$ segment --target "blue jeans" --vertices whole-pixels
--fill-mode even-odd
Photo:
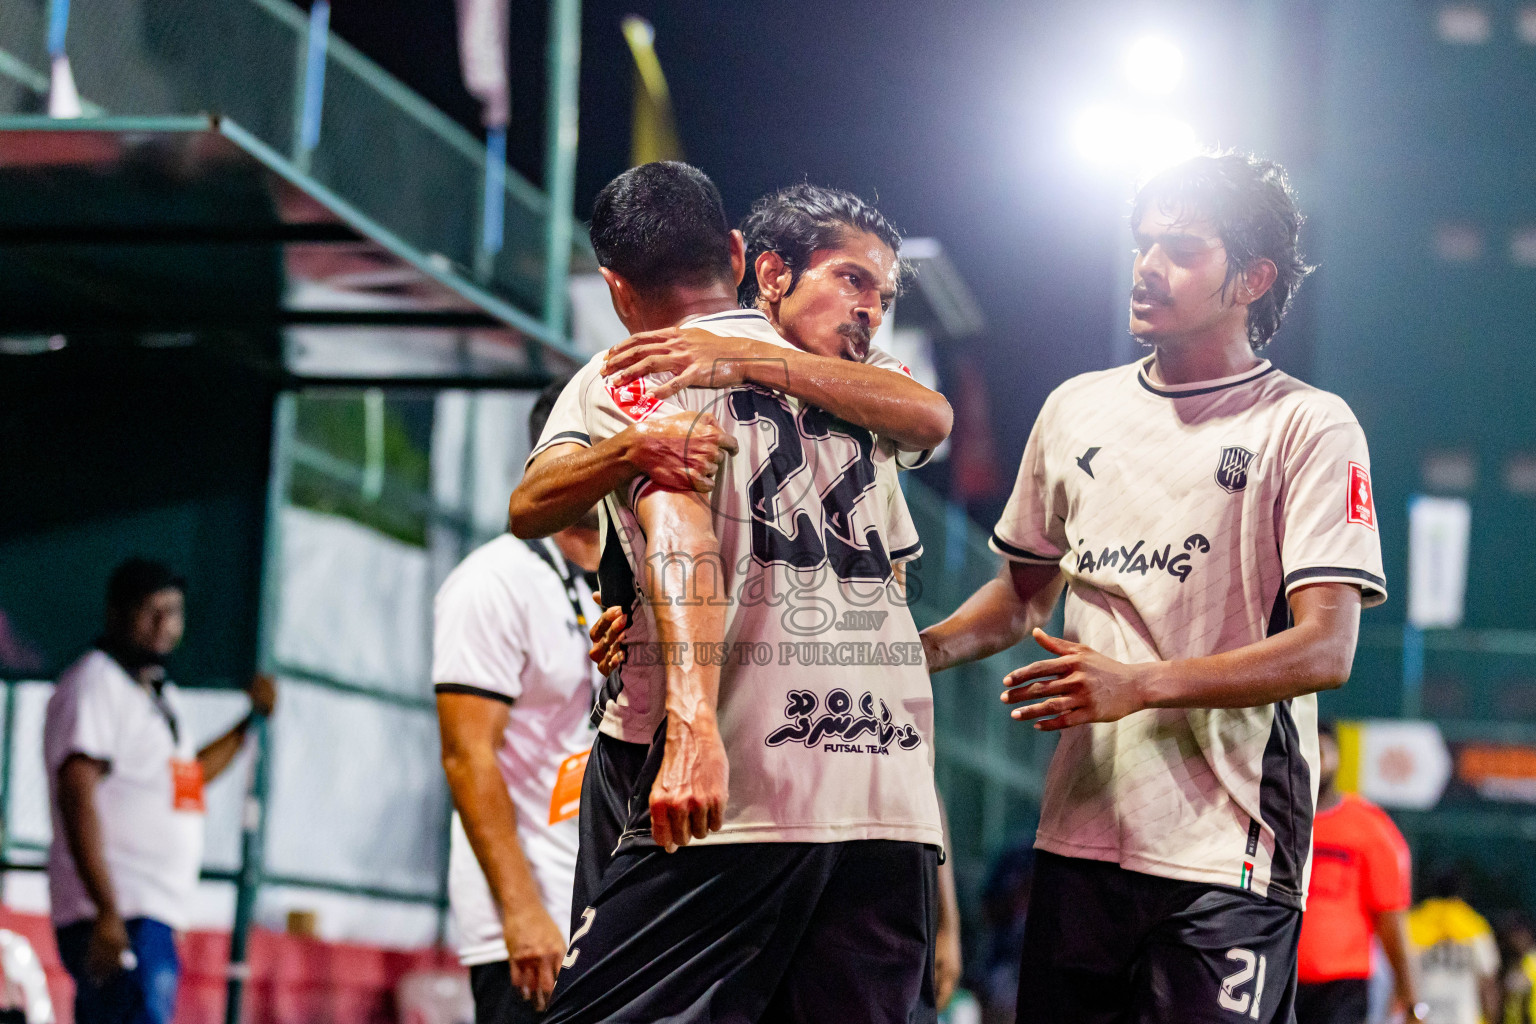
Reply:
[[[86,959],[94,921],[78,922],[56,929],[56,937],[60,958],[76,985],[74,1016],[76,1024],[170,1024],[174,1013],[180,968],[172,927],[158,921],[140,917],[125,922],[132,950],[138,962],[134,970],[121,972],[98,985],[87,978]]]

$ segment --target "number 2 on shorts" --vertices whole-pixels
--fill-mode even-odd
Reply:
[[[562,962],[562,969],[571,968],[576,962],[580,952],[576,944],[591,928],[596,915],[596,907],[587,907],[582,914],[582,923],[571,937],[567,953]]]
[[[1255,1020],[1260,1019],[1260,1002],[1265,982],[1267,958],[1248,949],[1235,948],[1226,952],[1226,958],[1243,964],[1240,969],[1222,979],[1221,988],[1217,996],[1218,1004],[1224,1009],[1240,1014],[1246,1014]],[[1252,994],[1238,991],[1250,981],[1255,981]]]

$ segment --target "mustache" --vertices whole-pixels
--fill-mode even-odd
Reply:
[[[836,332],[841,336],[862,348],[866,347],[870,344],[873,332],[866,325],[856,322],[846,322],[838,325]]]
[[[1161,304],[1167,304],[1171,302],[1171,296],[1158,289],[1145,284],[1133,286],[1130,296],[1133,301],[1149,301]]]

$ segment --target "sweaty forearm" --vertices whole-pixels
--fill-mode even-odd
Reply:
[[[509,529],[518,538],[533,539],[550,535],[575,524],[610,492],[624,487],[639,475],[639,470],[628,460],[632,431],[626,430],[589,447],[572,444],[554,447],[541,454],[528,469],[509,500]]]
[[[657,575],[650,586],[659,639],[665,651],[678,653],[666,659],[666,703],[669,737],[673,730],[714,725],[720,672],[717,658],[698,658],[699,645],[723,641],[725,607],[718,601],[698,600],[700,590],[719,581],[719,544],[706,519],[701,525],[696,515],[688,520],[667,515],[652,517],[647,532],[647,563]],[[667,495],[667,499],[674,507],[699,500],[691,496]]]
[[[83,778],[84,773],[72,773],[68,764],[61,772],[58,798],[66,842],[84,888],[101,916],[117,916],[115,894],[105,856],[102,831],[94,803],[95,778]]]
[[[537,885],[521,848],[517,830],[517,813],[495,760],[494,751],[474,750],[444,752],[443,764],[454,807],[458,810],[469,842],[503,917],[525,907],[541,905]]]
[[[953,423],[952,409],[943,395],[894,370],[793,350],[784,350],[782,359],[748,361],[742,369],[745,380],[781,391],[909,448],[934,449],[948,437]]]

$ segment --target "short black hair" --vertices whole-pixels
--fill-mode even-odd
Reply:
[[[1335,722],[1331,719],[1319,719],[1317,727],[1319,737],[1326,736],[1337,742],[1337,727]]]
[[[803,183],[786,187],[759,199],[741,225],[746,247],[746,272],[737,291],[741,306],[752,308],[760,297],[755,267],[758,258],[765,252],[776,252],[791,271],[791,292],[809,264],[813,253],[840,243],[848,231],[874,234],[899,257],[902,235],[879,210],[850,192]]]
[[[107,606],[110,611],[119,612],[130,611],[151,595],[167,589],[176,589],[185,594],[187,581],[163,562],[140,557],[130,557],[118,565],[111,574],[107,589]]]
[[[1223,290],[1260,259],[1272,261],[1278,274],[1270,289],[1248,307],[1248,337],[1255,352],[1262,349],[1276,333],[1291,300],[1302,281],[1314,268],[1304,262],[1299,247],[1299,230],[1304,221],[1282,166],[1250,155],[1230,151],[1194,157],[1156,175],[1139,190],[1134,201],[1131,222],[1133,231],[1153,204],[1190,219],[1202,217],[1213,222],[1225,248],[1228,262]]]
[[[555,379],[539,394],[530,411],[528,423],[530,447],[537,445],[549,417],[558,398],[574,375],[566,374]]]
[[[641,292],[654,292],[668,287],[706,285],[721,280],[734,283],[730,254],[730,229],[718,189],[705,173],[683,162],[665,161],[645,164],[629,169],[608,183],[596,196],[590,226],[591,240],[599,265],[613,271]]]

